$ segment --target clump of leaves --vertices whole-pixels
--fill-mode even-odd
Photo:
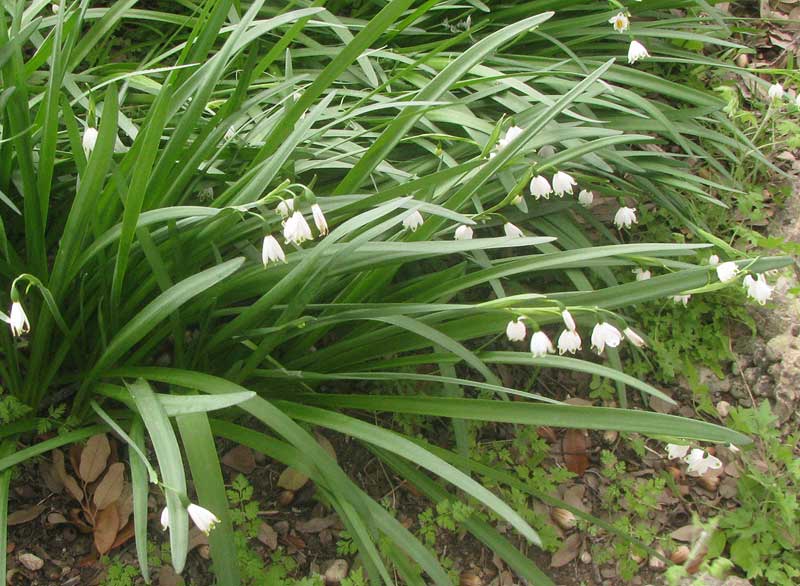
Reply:
[[[718,537],[715,541],[716,551],[722,553],[727,546],[730,560],[756,584],[783,586],[792,586],[800,582],[800,460],[794,452],[800,443],[800,432],[796,432],[787,438],[782,438],[769,404],[765,401],[757,408],[736,408],[731,411],[730,422],[732,427],[755,438],[756,448],[742,454],[744,469],[738,483],[739,507],[720,516]]]
[[[135,566],[125,564],[118,558],[111,559],[107,556],[103,556],[100,561],[106,566],[106,576],[101,585],[102,586],[133,586],[135,580],[139,574],[139,569]]]

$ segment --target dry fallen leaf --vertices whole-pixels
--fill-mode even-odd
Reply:
[[[106,467],[107,461],[111,451],[109,442],[105,434],[98,434],[89,439],[80,456],[79,473],[80,478],[86,483],[93,482],[97,479]]]
[[[75,479],[66,472],[64,454],[59,450],[55,450],[52,452],[53,456],[53,464],[57,475],[68,492],[73,498],[79,502],[82,502],[84,495],[82,490]]]
[[[256,464],[255,458],[252,450],[246,446],[238,445],[227,452],[221,460],[223,464],[238,472],[245,474],[250,474],[255,470]]]
[[[336,524],[338,518],[335,514],[330,516],[313,518],[308,521],[299,521],[295,524],[295,528],[302,533],[317,533],[323,530],[331,527]]]
[[[110,551],[116,539],[119,529],[119,518],[116,506],[113,503],[99,512],[95,520],[94,531],[94,542],[98,552],[102,555]]]
[[[591,512],[591,508],[584,503],[584,498],[586,490],[586,486],[582,484],[577,484],[568,488],[564,491],[563,498],[564,502],[575,508],[587,513]]]
[[[686,542],[692,542],[698,538],[702,531],[702,529],[696,526],[689,524],[690,525],[685,525],[673,531],[670,535],[671,538],[677,541]]]
[[[277,486],[286,490],[296,492],[301,488],[309,481],[309,477],[292,468],[286,468],[281,474],[277,482]]]
[[[582,539],[579,533],[574,533],[565,539],[560,549],[554,553],[551,559],[550,567],[554,568],[558,568],[563,566],[574,560],[578,555]]]
[[[35,505],[30,507],[10,513],[7,518],[7,522],[8,526],[12,526],[27,523],[37,518],[45,509],[45,507],[41,505]]]
[[[278,537],[276,532],[268,523],[262,523],[259,528],[257,537],[260,542],[267,546],[270,550],[274,551],[277,547],[278,541]]]
[[[98,510],[104,509],[119,499],[122,493],[124,485],[124,464],[118,462],[111,465],[108,469],[105,475],[96,488],[93,497],[93,501]]]
[[[565,434],[562,443],[563,456],[567,469],[579,476],[583,475],[589,464],[587,452],[587,439],[585,430],[569,429]]]

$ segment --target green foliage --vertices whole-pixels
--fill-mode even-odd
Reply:
[[[737,485],[740,508],[720,514],[719,527],[729,547],[730,560],[757,584],[773,584],[777,586],[790,586],[797,583],[800,576],[800,491],[800,462],[793,450],[800,444],[800,432],[796,432],[787,438],[782,438],[768,402],[764,401],[758,408],[731,410],[730,418],[732,427],[757,437],[756,448],[742,454],[744,469]]]
[[[659,477],[634,477],[628,473],[625,463],[608,450],[603,450],[600,455],[601,471],[607,482],[599,502],[603,516],[611,522],[613,526],[648,546],[653,546],[658,536],[652,520],[658,508],[658,498],[666,486],[666,481]],[[648,552],[641,547],[615,536],[608,536],[609,542],[596,543],[592,548],[592,556],[599,565],[617,560],[620,576],[629,582],[638,571],[638,563],[634,561],[633,556],[646,557]],[[594,526],[586,527],[590,535],[596,535],[599,529]]]
[[[404,457],[460,491],[428,524],[459,530],[468,506],[552,550],[556,543],[522,491],[478,483],[465,466],[448,462],[470,451],[471,420],[531,423],[557,412],[561,426],[646,432],[661,425],[689,438],[744,442],[744,437],[710,424],[631,410],[541,410],[531,384],[504,383],[495,367],[504,360],[527,368],[570,368],[619,381],[623,375],[589,360],[531,356],[524,346],[502,353],[504,326],[517,317],[556,336],[565,306],[576,316],[584,339],[599,320],[626,327],[632,309],[708,283],[713,277],[692,246],[667,238],[629,244],[629,232],[615,233],[570,196],[536,200],[526,192],[532,175],[566,172],[609,204],[664,209],[696,243],[714,239],[693,222],[693,201],[711,199],[710,185],[736,183],[720,160],[758,157],[759,152],[718,110],[728,102],[698,86],[665,80],[670,63],[625,63],[629,39],[608,27],[609,7],[602,2],[552,13],[539,2],[494,2],[488,12],[467,3],[364,2],[357,5],[208,0],[190,3],[113,3],[88,11],[70,2],[53,16],[48,3],[11,2],[1,14],[0,205],[12,211],[0,221],[0,305],[22,304],[32,327],[20,337],[0,327],[0,374],[5,385],[0,420],[19,421],[23,404],[35,417],[26,432],[67,428],[80,433],[102,424],[99,403],[123,431],[144,422],[155,446],[171,512],[180,512],[188,499],[183,453],[198,455],[214,441],[210,431],[188,440],[182,453],[170,419],[227,408],[209,429],[245,412],[260,431],[257,447],[285,465],[303,467],[340,515],[364,530],[350,540],[374,580],[389,583],[398,556],[439,586],[448,584],[448,573],[423,544],[356,485],[307,430],[316,425],[357,439],[385,455]],[[630,8],[647,24],[650,53],[688,63],[708,63],[700,45],[734,48],[727,29],[699,12],[688,20],[670,13],[684,1]],[[392,422],[348,407],[339,385],[358,380],[372,383],[355,398],[369,401],[366,411],[401,412],[427,420],[399,425],[408,431],[433,429],[434,418],[447,418],[459,453],[435,454],[403,437]],[[243,583],[261,583],[266,567],[249,548],[259,511],[247,482],[238,478],[228,492]],[[547,492],[566,478],[563,472],[541,470],[541,447],[530,437],[530,445],[474,453],[478,460],[511,467],[515,479]],[[188,393],[225,394],[257,391],[242,403],[201,407],[173,400]],[[185,516],[173,515],[171,560],[179,570],[186,559]],[[411,383],[400,397],[384,395],[378,382],[404,377],[431,385],[423,392]],[[666,267],[658,281],[636,282],[627,271],[638,265]],[[289,558],[279,556],[267,569],[275,585],[290,580]],[[0,472],[46,450],[35,446],[0,458]],[[74,389],[64,412],[45,411],[46,399]],[[757,273],[786,265],[784,258],[759,258],[748,269]],[[269,235],[283,250],[263,265],[259,249]],[[496,544],[508,543],[490,524],[472,526]],[[291,199],[298,215],[286,224],[276,208]],[[714,182],[698,175],[688,161],[702,161],[713,171]],[[293,239],[291,225],[310,220],[316,227]],[[475,239],[454,240],[459,224],[473,227]],[[402,224],[416,210],[425,222],[412,230]],[[505,236],[507,221],[522,229],[523,238]],[[510,393],[521,399],[511,415],[505,400]],[[530,565],[520,578],[544,582]],[[648,384],[630,379],[626,384],[655,394]],[[217,479],[217,507],[223,507],[221,480]],[[714,360],[716,346],[698,357]],[[523,130],[511,140],[511,124]],[[521,555],[509,545],[503,556]],[[63,433],[44,447],[67,440]]]
[[[112,559],[107,556],[103,556],[100,561],[105,566],[106,572],[106,576],[102,583],[102,586],[134,586],[135,581],[139,574],[138,568],[130,565],[124,565],[119,558]]]

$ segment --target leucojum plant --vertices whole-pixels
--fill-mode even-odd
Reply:
[[[786,258],[742,258],[692,219],[692,198],[715,202],[714,191],[730,189],[727,165],[758,153],[717,113],[723,102],[710,93],[673,84],[657,74],[658,62],[707,62],[711,59],[686,48],[690,42],[731,46],[724,27],[681,1],[682,18],[640,2],[631,6],[539,1],[516,3],[393,0],[359,5],[216,0],[175,4],[171,13],[136,7],[136,0],[103,3],[6,0],[1,9],[0,269],[5,327],[0,334],[3,404],[0,507],[4,551],[9,481],[14,465],[109,429],[129,445],[136,542],[141,570],[147,579],[147,495],[150,482],[165,492],[172,564],[181,572],[187,556],[189,513],[209,534],[219,584],[240,582],[215,437],[242,443],[313,478],[321,498],[338,512],[373,584],[450,584],[433,553],[361,489],[314,439],[312,427],[332,430],[358,440],[435,500],[463,498],[507,523],[528,543],[540,539],[520,515],[481,484],[482,477],[513,484],[514,478],[469,460],[465,420],[626,431],[686,440],[747,443],[747,436],[704,422],[628,408],[628,390],[671,400],[655,388],[624,373],[619,353],[625,336],[633,352],[646,341],[621,312],[642,301],[701,293],[786,264]],[[579,370],[616,381],[621,408],[580,407],[503,385],[493,365]],[[731,259],[717,269],[696,259],[703,246],[636,241],[636,208],[663,205]],[[448,419],[455,439],[451,450],[383,427],[364,413],[405,413]],[[533,584],[550,584],[549,579],[483,516],[464,520],[464,527]],[[65,428],[36,443],[33,434],[49,407],[68,405]],[[385,384],[396,379],[435,383],[437,395],[393,396]],[[115,34],[137,40],[112,60]],[[599,355],[565,356],[590,342]],[[353,392],[348,381],[369,381],[370,393]],[[689,158],[711,171],[700,176],[686,163]],[[532,486],[519,486],[534,498],[548,498]],[[634,279],[634,268],[652,273],[652,279]],[[158,464],[147,462],[147,436]],[[197,494],[189,499],[187,476]]]

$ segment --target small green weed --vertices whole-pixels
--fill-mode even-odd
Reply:
[[[133,586],[136,578],[139,574],[138,567],[123,564],[119,558],[112,559],[107,556],[102,556],[100,560],[102,564],[106,567],[106,576],[102,583],[102,586]]]

